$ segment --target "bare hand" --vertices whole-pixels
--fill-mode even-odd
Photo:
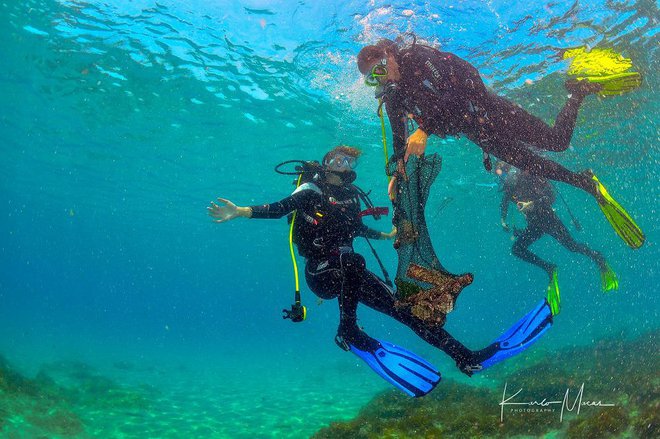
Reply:
[[[413,155],[420,156],[425,152],[428,136],[425,132],[418,128],[407,140],[407,145],[405,154],[404,159],[406,162],[411,154]]]
[[[517,202],[517,207],[520,212],[525,213],[530,211],[533,209],[534,205],[533,201],[529,201],[527,202],[519,201],[521,202]]]
[[[505,232],[509,232],[510,230],[510,228],[508,224],[503,220],[502,219],[501,224],[502,227]]]
[[[388,193],[390,200],[390,201],[394,202],[396,198],[397,184],[397,177],[393,176],[390,180],[388,184]]]
[[[384,240],[385,239],[394,239],[397,233],[397,229],[394,225],[390,233],[383,233]]]
[[[214,218],[214,222],[219,223],[225,222],[233,219],[239,216],[238,209],[236,205],[230,201],[222,198],[218,198],[218,200],[221,205],[217,204],[212,201],[207,208],[209,215]]]
[[[391,202],[395,202],[398,190],[398,179],[401,179],[402,182],[406,182],[408,179],[406,173],[404,160],[398,159],[396,163],[396,170],[395,174],[391,178],[388,185],[388,194]]]

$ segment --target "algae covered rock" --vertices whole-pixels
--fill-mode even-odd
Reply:
[[[149,388],[122,386],[98,374],[89,366],[73,362],[62,362],[45,365],[34,379],[26,377],[11,367],[7,361],[0,357],[0,437],[61,438],[89,437],[90,433],[86,427],[86,417],[102,417],[111,411],[126,413],[131,410],[135,412],[145,409],[151,405],[153,393]]]
[[[394,390],[380,394],[361,410],[356,418],[347,422],[334,423],[316,433],[315,438],[462,438],[549,437],[570,438],[593,438],[626,437],[653,438],[660,437],[658,426],[660,398],[660,380],[657,369],[657,333],[652,333],[631,341],[618,339],[602,340],[593,346],[571,347],[551,354],[535,355],[535,362],[513,370],[508,367],[494,368],[483,373],[489,381],[489,387],[478,387],[480,376],[473,377],[474,385],[468,385],[445,379],[432,393],[422,398],[412,399]],[[510,385],[506,392],[507,397],[515,394],[516,405],[502,406],[504,383]]]
[[[610,437],[619,437],[628,429],[629,416],[626,410],[622,407],[611,407],[588,417],[574,420],[570,424],[567,431],[567,438],[572,439],[602,439]]]

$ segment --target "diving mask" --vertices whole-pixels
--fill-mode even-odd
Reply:
[[[324,162],[325,167],[330,171],[341,172],[347,171],[355,168],[357,164],[357,158],[351,156],[340,154],[338,154],[330,159]]]
[[[383,58],[378,64],[374,65],[369,73],[365,77],[365,83],[366,85],[375,87],[380,85],[379,78],[387,77],[388,72],[387,67],[387,59]]]

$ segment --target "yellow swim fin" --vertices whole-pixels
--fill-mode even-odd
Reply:
[[[592,180],[596,183],[597,196],[597,200],[600,208],[612,227],[619,236],[629,246],[634,249],[640,248],[645,243],[645,235],[639,227],[625,210],[609,194],[604,186],[600,182],[596,176],[592,174]]]
[[[567,74],[577,80],[585,80],[592,83],[598,83],[602,85],[602,90],[597,93],[602,96],[609,96],[618,95],[632,91],[641,85],[642,79],[640,73],[630,70],[634,67],[631,60],[624,57],[611,49],[595,48],[588,51],[585,47],[566,50],[563,55],[564,59],[572,58]]]
[[[576,77],[577,80],[586,80],[591,83],[597,83],[601,84],[602,88],[597,94],[604,97],[623,94],[634,90],[640,86],[642,82],[642,76],[637,72],[623,72],[623,73],[601,76]]]
[[[601,284],[603,292],[613,291],[614,290],[618,290],[618,279],[616,273],[610,268],[609,264],[605,264],[600,274],[601,278]]]
[[[547,301],[550,307],[552,316],[558,315],[560,311],[560,294],[557,275],[557,269],[555,268],[552,273],[551,278],[549,284],[547,288]]]

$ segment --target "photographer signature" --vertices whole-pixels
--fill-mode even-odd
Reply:
[[[583,400],[584,386],[584,382],[580,387],[574,400],[570,404],[570,388],[567,388],[563,400],[548,400],[545,398],[540,401],[512,402],[513,399],[522,392],[522,388],[518,390],[515,394],[507,397],[507,389],[508,383],[505,383],[502,400],[499,404],[501,407],[501,422],[503,422],[505,406],[520,406],[537,407],[546,408],[561,404],[560,417],[560,423],[563,419],[564,412],[571,412],[575,410],[579,415],[581,407],[611,407],[616,405],[599,401]]]

